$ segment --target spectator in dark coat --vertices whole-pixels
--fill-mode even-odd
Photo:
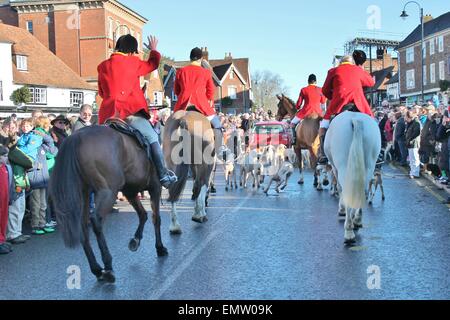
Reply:
[[[436,141],[441,142],[441,148],[440,152],[438,156],[438,165],[441,171],[442,175],[441,179],[448,181],[449,173],[450,173],[449,156],[450,120],[449,116],[448,111],[445,111],[442,121],[438,127],[436,134]]]
[[[418,152],[419,148],[420,138],[420,124],[417,116],[413,111],[408,111],[406,115],[405,119],[407,123],[406,134],[406,145],[408,149],[410,169],[410,178],[412,179],[420,177],[420,161]]]
[[[395,116],[396,120],[396,124],[395,126],[394,133],[395,149],[399,151],[399,164],[402,166],[406,166],[407,164],[408,149],[406,145],[406,125],[404,116],[402,112],[397,112]]]
[[[435,154],[436,134],[437,130],[436,113],[434,106],[430,105],[426,108],[427,112],[427,118],[424,124],[421,132],[419,152],[420,160],[424,166],[424,170],[428,172],[427,166],[430,162],[430,158],[434,156]]]
[[[52,122],[51,120],[52,129],[50,130],[50,134],[57,148],[59,149],[64,140],[64,139],[68,137],[67,128],[67,127],[70,123],[70,122],[65,116],[61,115],[58,115]]]

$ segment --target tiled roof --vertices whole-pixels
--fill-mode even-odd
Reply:
[[[232,58],[230,59],[210,60],[209,61],[209,62],[213,68],[218,67],[216,66],[228,64],[232,62],[238,70],[241,75],[243,76],[245,81],[249,84],[250,84],[249,65],[249,59],[247,58],[238,58],[236,59]]]
[[[12,43],[12,51],[13,55],[18,54],[27,56],[28,71],[19,71],[13,62],[13,75],[14,83],[28,85],[38,85],[61,88],[76,89],[96,90],[96,88],[86,82],[60,59],[50,51],[36,38],[26,30],[0,23],[0,42],[7,42]]]
[[[424,24],[424,36],[425,38],[429,36],[444,30],[450,28],[450,11],[444,14],[425,23]],[[403,48],[408,46],[421,40],[421,24],[415,28],[413,32],[408,35],[399,45],[397,49]]]
[[[226,71],[227,72],[231,65],[231,63],[227,63],[229,64],[219,65],[213,68],[214,72],[217,76],[218,78],[222,80],[225,75]]]

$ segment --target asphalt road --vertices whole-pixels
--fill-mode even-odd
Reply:
[[[108,216],[105,225],[106,236],[112,255],[117,280],[114,285],[98,283],[90,271],[82,249],[69,250],[64,247],[60,233],[33,237],[27,244],[14,246],[14,252],[0,257],[0,299],[218,299],[450,299],[450,218],[449,207],[440,203],[444,194],[436,190],[425,180],[410,180],[403,171],[387,166],[384,169],[385,202],[378,193],[373,206],[364,210],[363,218],[364,228],[359,231],[356,246],[349,248],[343,244],[343,220],[337,216],[338,202],[327,191],[317,192],[312,187],[312,175],[307,173],[305,186],[296,185],[297,172],[284,192],[278,195],[272,190],[268,197],[260,191],[244,190],[225,192],[223,179],[218,176],[218,193],[211,197],[208,211],[209,221],[202,225],[190,221],[193,205],[188,191],[180,204],[179,217],[184,232],[178,236],[169,235],[169,207],[166,202],[162,208],[163,242],[169,252],[168,257],[158,258],[154,246],[154,235],[151,220],[147,223],[141,248],[135,253],[128,251],[128,242],[137,227],[137,216],[128,205],[119,202],[120,212]],[[71,278],[67,271],[72,265],[80,268],[80,289],[72,289],[66,283]],[[93,246],[99,259],[97,244],[93,241]],[[148,199],[143,205],[150,208]]]

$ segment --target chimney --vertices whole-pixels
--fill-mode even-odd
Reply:
[[[225,60],[231,60],[232,58],[231,52],[229,52],[227,56],[227,53],[225,53]]]
[[[202,48],[204,47],[200,48],[202,49],[202,55],[205,60],[209,61],[209,53],[207,47]]]
[[[434,19],[433,18],[430,14],[426,14],[428,15],[425,15],[423,19],[424,19],[424,23],[428,22]]]

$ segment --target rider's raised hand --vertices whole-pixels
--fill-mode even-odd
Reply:
[[[148,39],[148,44],[145,44],[146,48],[149,50],[157,50],[158,40],[155,36],[149,36]]]

